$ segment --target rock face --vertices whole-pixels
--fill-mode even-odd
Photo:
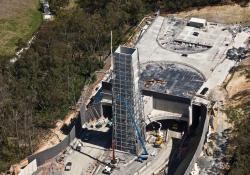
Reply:
[[[206,149],[206,155],[209,156],[213,156],[213,149],[209,147]]]
[[[207,156],[213,156],[213,153],[214,143],[215,142],[211,141],[206,143],[205,144],[203,148]]]
[[[221,113],[218,113],[215,117],[214,115],[214,120],[213,124],[215,125],[215,129],[212,129],[210,124],[209,132],[207,136],[207,141],[204,145],[203,149],[203,153],[197,161],[197,165],[199,168],[199,174],[201,175],[205,175],[209,174],[213,175],[224,174],[224,172],[228,169],[228,165],[226,162],[225,152],[227,145],[227,140],[230,135],[231,131],[231,126],[227,124],[227,120],[226,116]]]
[[[200,157],[197,162],[198,166],[200,169],[200,174],[224,174],[220,172],[223,172],[226,168],[227,170],[228,166],[225,162],[225,154],[224,154],[227,143],[227,137],[225,137],[226,133],[225,135],[224,131],[221,133],[211,133],[208,138],[209,138],[209,140],[206,144],[205,142],[203,149],[205,154]]]

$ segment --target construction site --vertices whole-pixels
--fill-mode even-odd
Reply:
[[[210,95],[216,87],[220,87],[232,68],[245,58],[249,50],[250,38],[250,28],[239,26],[221,24],[198,18],[183,19],[171,16],[163,17],[158,14],[146,20],[133,37],[133,41],[120,46],[113,52],[111,47],[110,68],[104,72],[104,76],[91,93],[91,99],[85,104],[79,104],[79,114],[66,141],[62,140],[61,146],[55,147],[46,153],[44,151],[28,157],[30,165],[32,162],[36,166],[34,174],[54,174],[83,175],[92,174],[137,175],[164,174],[175,175],[190,174],[197,160],[201,153],[209,131],[211,116],[211,110],[216,102],[210,99]]]

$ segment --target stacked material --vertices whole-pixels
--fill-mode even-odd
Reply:
[[[249,49],[244,48],[242,47],[236,48],[232,47],[234,48],[228,50],[227,53],[227,58],[231,60],[240,61],[241,61],[241,60],[246,58],[246,55],[249,50]]]

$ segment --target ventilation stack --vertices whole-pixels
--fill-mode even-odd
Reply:
[[[118,150],[138,155],[142,152],[142,146],[139,141],[138,134],[134,125],[136,123],[137,127],[142,134],[143,139],[145,139],[145,126],[142,121],[143,121],[143,110],[142,99],[141,94],[139,88],[139,62],[138,51],[137,49],[119,46],[113,55],[113,69],[112,96],[113,104],[112,102],[113,118],[113,139],[115,142],[115,148]]]

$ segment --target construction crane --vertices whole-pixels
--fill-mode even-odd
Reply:
[[[126,100],[119,95],[117,98],[122,100],[120,101],[124,101],[125,105],[128,110],[128,112],[129,116],[133,123],[133,126],[135,129],[140,142],[144,151],[145,152],[138,157],[138,158],[142,160],[146,160],[148,158],[148,154],[147,150],[145,146],[144,140],[140,131],[140,130],[137,125],[132,113],[131,107]]]

